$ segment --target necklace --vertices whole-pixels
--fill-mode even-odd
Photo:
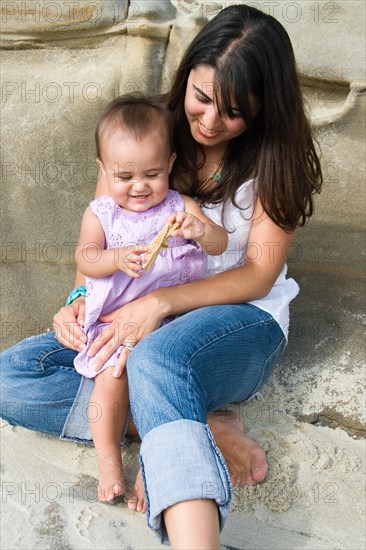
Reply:
[[[200,189],[202,190],[206,187],[208,182],[212,180],[216,183],[220,181],[222,176],[221,167],[221,163],[216,166],[215,170],[208,173],[208,177],[200,184]]]

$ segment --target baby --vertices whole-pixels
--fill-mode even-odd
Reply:
[[[101,116],[96,129],[97,161],[108,185],[108,194],[93,200],[84,212],[76,255],[77,268],[86,276],[87,291],[85,327],[87,346],[75,359],[75,368],[83,376],[96,378],[91,400],[99,409],[98,421],[91,421],[91,430],[98,457],[99,477],[98,500],[111,502],[125,493],[120,446],[128,411],[128,387],[126,375],[117,378],[112,376],[112,369],[121,353],[129,353],[132,348],[129,342],[120,347],[100,370],[96,371],[93,365],[96,357],[88,357],[88,347],[109,324],[98,321],[99,317],[111,312],[159,287],[183,284],[205,276],[206,253],[221,254],[227,247],[227,232],[207,218],[193,199],[169,189],[169,175],[176,157],[173,142],[173,123],[171,113],[154,99],[139,95],[118,97],[108,105]],[[175,222],[181,224],[169,240],[169,248],[160,253],[150,270],[146,272],[141,268],[149,244],[167,222],[171,225]]]

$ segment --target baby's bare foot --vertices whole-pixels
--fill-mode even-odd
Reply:
[[[233,486],[255,485],[264,479],[268,470],[268,466],[264,450],[254,441],[245,435],[243,424],[239,414],[232,411],[219,411],[208,414],[208,423],[214,435],[216,442],[222,453],[227,463]]]
[[[141,470],[139,470],[136,480],[134,488],[128,499],[128,508],[135,511],[145,513],[146,511],[146,500]]]
[[[115,499],[125,494],[125,481],[123,475],[121,455],[120,451],[114,451],[107,455],[103,455],[103,457],[99,457],[98,463],[100,478],[98,486],[98,499],[103,502],[111,502]]]

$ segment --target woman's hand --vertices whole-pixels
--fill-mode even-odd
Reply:
[[[53,326],[57,340],[62,344],[75,351],[81,351],[85,348],[86,340],[86,336],[83,329],[85,321],[85,298],[81,296],[72,302],[72,304],[62,307],[55,315],[53,319]]]
[[[180,223],[181,227],[173,232],[171,236],[179,236],[184,238],[188,240],[191,239],[199,241],[203,237],[205,230],[205,224],[199,219],[195,216],[184,211],[180,211],[171,215],[165,222],[172,226],[176,222]]]
[[[100,317],[98,321],[111,323],[108,327],[104,329],[98,337],[91,345],[88,351],[88,355],[91,356],[98,354],[93,365],[96,372],[98,372],[115,351],[123,344],[128,344],[134,346],[147,335],[159,327],[166,316],[157,297],[152,293],[148,295],[131,302],[111,313]],[[124,370],[130,350],[126,347],[124,347],[117,361],[112,373],[114,377],[120,377]]]
[[[172,233],[172,236],[180,236],[188,240],[192,239],[196,241],[205,252],[210,255],[220,255],[226,250],[228,243],[228,234],[224,227],[215,223],[204,215],[197,203],[190,197],[182,195],[184,202],[185,210],[174,213],[168,218],[167,222],[171,225],[175,222],[181,223],[181,227]]]

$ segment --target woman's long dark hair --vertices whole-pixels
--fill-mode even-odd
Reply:
[[[258,196],[268,216],[278,225],[287,231],[291,231],[298,225],[303,225],[313,212],[313,194],[320,191],[322,180],[320,162],[314,146],[312,132],[305,111],[292,46],[287,33],[278,21],[256,9],[245,5],[229,6],[223,10],[202,28],[185,53],[176,74],[171,90],[165,99],[175,118],[175,143],[178,156],[172,174],[179,183],[179,191],[198,196],[202,204],[235,202],[235,193],[242,183],[252,177],[256,178]],[[234,115],[231,108],[233,99],[248,127],[246,131],[229,143],[223,161],[221,180],[209,189],[200,188],[197,175],[197,147],[201,147],[192,137],[184,108],[184,101],[188,78],[192,69],[203,64],[214,68],[214,95],[217,106],[230,117]],[[262,105],[259,113],[253,118],[248,96],[248,92],[254,95]]]

